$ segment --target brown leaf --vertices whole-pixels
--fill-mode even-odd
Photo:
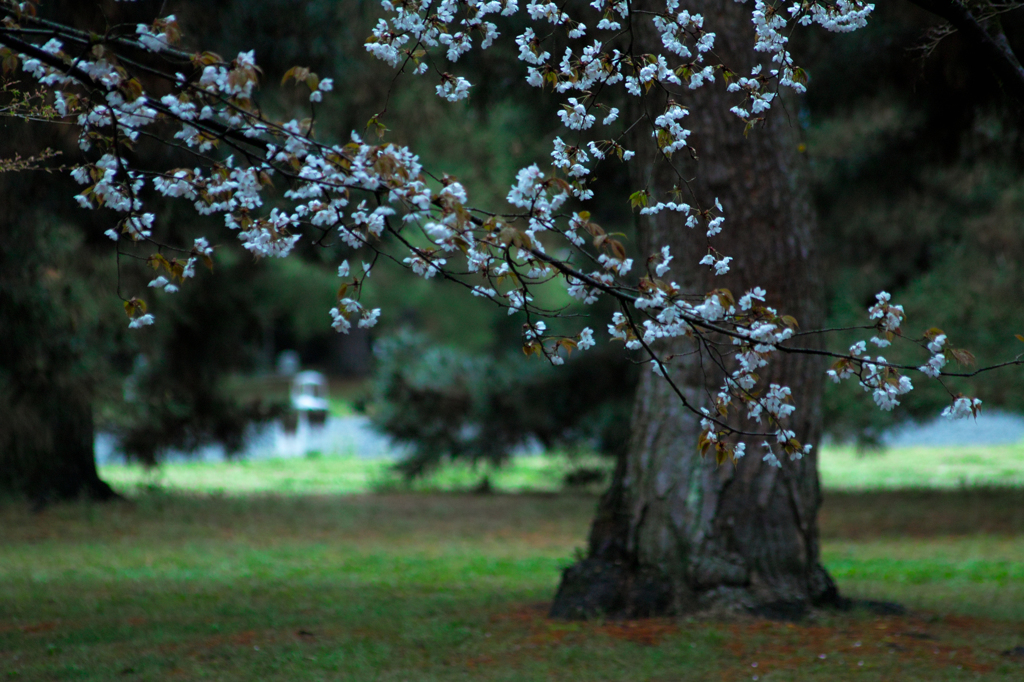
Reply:
[[[615,239],[609,239],[607,243],[612,251],[614,256],[620,260],[626,260],[626,251],[622,243]]]
[[[965,349],[949,349],[947,352],[960,366],[972,366],[975,362],[975,356],[969,351]]]
[[[169,272],[173,271],[170,264],[162,254],[156,253],[150,256],[147,260],[147,264],[154,270],[158,270],[162,267]]]

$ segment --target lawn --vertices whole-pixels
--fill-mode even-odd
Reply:
[[[984,446],[912,447],[875,451],[859,452],[852,447],[826,447],[821,456],[821,474],[825,488],[853,490],[921,488],[953,488],[987,486],[1013,486],[1024,487],[1024,442],[1015,445]]]
[[[0,503],[0,673],[17,680],[652,680],[898,680],[1023,679],[1022,659],[1000,653],[1024,644],[1024,493],[1013,489],[915,492],[830,492],[821,519],[825,560],[844,591],[853,596],[902,602],[912,610],[908,616],[821,613],[800,625],[741,619],[730,622],[658,619],[633,623],[560,623],[543,617],[561,570],[583,543],[596,498],[588,493],[479,495],[451,493],[209,495],[153,488],[120,505],[58,505],[35,515],[20,504]]]
[[[561,490],[564,475],[580,467],[598,468],[610,473],[610,461],[594,456],[575,457],[534,455],[514,458],[510,465],[497,469],[485,466],[477,467],[462,463],[451,463],[409,484],[395,470],[391,461],[338,455],[290,459],[272,459],[234,462],[187,462],[171,464],[152,471],[138,465],[110,465],[101,468],[101,477],[124,492],[156,488],[179,491],[234,495],[260,493],[295,494],[345,494],[390,491],[451,492],[475,489],[486,476],[497,492],[555,492]],[[597,485],[590,492],[601,490]]]
[[[1024,481],[1024,446],[981,449],[914,449],[866,456],[841,447],[824,451],[821,466],[827,497],[821,516],[824,561],[846,595],[857,598],[900,602],[911,609],[903,616],[821,613],[798,625],[742,619],[731,622],[658,619],[633,623],[558,623],[543,617],[561,570],[582,546],[599,488],[562,492],[562,476],[580,467],[607,466],[596,458],[520,457],[501,470],[451,465],[409,486],[384,461],[339,457],[168,465],[154,472],[131,466],[104,466],[101,475],[132,498],[130,504],[64,504],[35,515],[15,502],[0,503],[0,674],[20,680],[667,680],[1024,679],[1024,658],[1001,654],[1024,644],[1024,491],[1009,485]],[[467,494],[486,475],[497,495]]]
[[[328,455],[314,458],[246,461],[178,463],[150,471],[138,466],[110,465],[102,468],[102,477],[125,492],[155,486],[170,490],[231,494],[273,493],[288,494],[343,494],[403,490],[447,492],[473,489],[486,475],[495,490],[504,492],[560,491],[564,474],[580,467],[610,470],[610,463],[600,458],[532,455],[513,458],[511,464],[498,470],[455,463],[407,486],[386,460]],[[1001,446],[929,448],[908,448],[862,453],[850,447],[827,447],[821,455],[820,468],[825,489],[862,491],[909,488],[950,489],[986,487],[1024,487],[1024,444]]]

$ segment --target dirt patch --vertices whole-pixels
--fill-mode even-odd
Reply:
[[[490,624],[510,646],[505,652],[473,658],[471,666],[512,665],[523,656],[537,658],[544,649],[578,645],[604,636],[649,647],[693,646],[687,641],[707,635],[722,649],[717,656],[726,666],[722,679],[750,679],[774,673],[782,679],[799,679],[801,673],[815,673],[831,680],[828,670],[836,670],[836,680],[859,671],[884,675],[901,671],[918,675],[953,669],[981,674],[994,672],[1000,663],[1015,662],[1018,657],[1006,654],[1007,644],[1021,633],[1017,624],[964,616],[941,616],[925,613],[880,616],[861,613],[850,615],[820,614],[808,623],[788,623],[741,617],[729,622],[701,619],[652,618],[623,621],[566,622],[546,619],[548,603],[531,603],[491,616]]]
[[[19,626],[11,629],[16,629],[26,634],[31,634],[49,632],[53,631],[59,628],[62,624],[62,620],[54,620],[48,621]]]
[[[599,628],[600,632],[610,637],[648,646],[658,646],[666,637],[680,633],[680,627],[673,619],[661,618],[651,618],[607,624]]]
[[[846,492],[826,491],[819,519],[822,539],[866,539],[878,537],[916,537],[994,535],[1024,535],[1024,490],[1011,488],[987,489],[941,490],[909,490],[866,492]]]
[[[783,624],[764,621],[739,622],[731,625],[725,647],[737,661],[749,661],[749,667],[761,676],[773,671],[786,671],[791,674],[816,664],[831,660],[848,668],[875,667],[880,663],[887,667],[897,661],[915,668],[936,670],[953,668],[980,673],[990,672],[995,668],[991,660],[998,652],[993,649],[972,646],[964,641],[1001,630],[1007,631],[1006,624],[974,618],[953,617],[949,619],[916,615],[858,618],[822,625]]]

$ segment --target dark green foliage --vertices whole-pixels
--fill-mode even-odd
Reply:
[[[423,336],[404,333],[378,343],[378,365],[368,409],[373,425],[410,448],[410,455],[399,467],[412,478],[449,457],[500,464],[517,448],[534,441],[549,449],[591,448],[610,455],[620,455],[625,449],[636,376],[635,367],[616,351],[576,353],[563,367],[552,367],[544,362],[511,355],[497,359],[483,355],[472,355],[448,346],[431,345]]]
[[[863,325],[876,292],[886,290],[907,310],[904,334],[918,340],[931,326],[943,329],[952,347],[971,349],[983,366],[1012,358],[1024,350],[1014,333],[1024,333],[1024,274],[1018,265],[1024,260],[1024,140],[1017,106],[1003,97],[998,84],[955,34],[942,40],[929,55],[916,48],[927,43],[926,30],[938,21],[905,3],[879,6],[866,29],[814,44],[805,59],[813,78],[800,120],[805,126],[822,231],[830,300],[830,326]],[[951,398],[939,383],[914,375],[915,389],[894,413],[879,412],[868,395],[848,384],[827,387],[825,403],[827,431],[871,445],[887,427],[902,419],[933,417]],[[1019,390],[1021,369],[1013,368],[967,380],[944,380],[949,390],[980,396],[988,407],[1024,412],[1024,394]],[[873,348],[869,343],[869,353],[918,366],[927,360],[929,353],[921,348]],[[1019,53],[1024,46],[1024,12],[1018,10],[1002,17],[1007,34]],[[832,339],[837,350],[873,334],[860,331]],[[951,361],[946,371],[965,371]]]
[[[173,298],[165,297],[159,307],[160,327],[150,331],[151,360],[139,362],[132,377],[129,398],[117,409],[112,425],[123,450],[134,459],[155,465],[161,452],[171,448],[188,452],[210,443],[221,443],[230,454],[243,448],[245,432],[250,423],[264,420],[276,414],[275,408],[256,401],[245,405],[223,389],[223,377],[234,371],[253,369],[262,337],[258,314],[273,306],[253,300],[251,281],[261,273],[252,264],[244,262],[224,269],[217,278],[202,273]]]

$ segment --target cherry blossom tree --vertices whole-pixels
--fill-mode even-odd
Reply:
[[[518,54],[526,81],[542,97],[556,97],[563,131],[553,142],[549,164],[520,168],[502,206],[479,206],[456,178],[422,165],[415,151],[387,140],[387,105],[344,144],[316,137],[316,108],[334,89],[333,80],[297,65],[281,76],[308,95],[309,117],[280,122],[264,114],[257,99],[261,72],[254,55],[185,51],[174,15],[97,34],[37,16],[35,3],[0,0],[0,62],[5,73],[32,79],[44,94],[49,121],[76,126],[83,160],[70,172],[81,188],[76,202],[110,216],[111,250],[155,269],[147,290],[121,293],[128,326],[137,330],[158,322],[145,299],[172,295],[217,258],[212,236],[186,244],[162,243],[153,235],[161,216],[149,208],[159,195],[186,203],[200,215],[222,215],[225,228],[255,258],[287,258],[299,240],[340,240],[361,254],[361,264],[338,263],[339,298],[324,320],[341,333],[374,326],[385,312],[360,302],[366,280],[375,267],[403,267],[424,278],[447,279],[523,319],[523,353],[556,365],[607,337],[640,355],[647,368],[636,401],[633,442],[595,521],[588,559],[567,572],[553,611],[558,615],[640,615],[707,607],[798,610],[837,599],[835,588],[819,563],[815,517],[820,501],[814,445],[820,435],[821,381],[854,382],[883,410],[895,409],[919,380],[940,381],[973,359],[936,328],[916,336],[904,331],[904,310],[884,291],[865,314],[862,340],[845,350],[827,347],[813,230],[788,104],[808,80],[787,46],[793,31],[853,31],[865,24],[874,6],[860,0],[734,3],[597,1],[587,4],[471,0],[381,1],[383,14],[366,43],[367,52],[395,69],[392,91],[408,79],[431,79],[437,96],[453,103],[470,97],[474,86],[459,70],[464,59],[503,43]],[[597,170],[622,163],[629,168],[640,246],[632,249],[587,210]],[[619,306],[612,318],[562,335],[548,330],[560,313],[537,304],[536,290],[554,281],[585,305],[607,297]],[[156,165],[137,150],[156,141],[191,159],[179,168]],[[952,393],[944,417],[976,415],[980,399]],[[897,343],[918,354],[913,362],[889,361],[880,353]],[[515,16],[526,25],[506,36]]]

